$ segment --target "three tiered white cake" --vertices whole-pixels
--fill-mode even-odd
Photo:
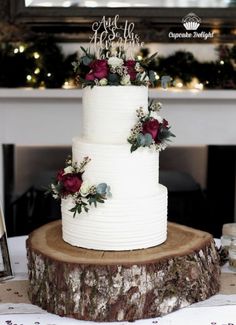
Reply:
[[[153,149],[141,148],[134,152],[130,153],[130,146],[127,141],[130,130],[136,121],[136,110],[141,106],[144,111],[148,111],[148,88],[144,86],[96,86],[92,88],[88,87],[83,89],[83,137],[73,139],[72,154],[73,161],[79,162],[86,156],[90,157],[91,161],[88,165],[83,175],[83,181],[93,182],[98,184],[105,180],[111,187],[112,197],[106,200],[105,204],[98,204],[97,208],[93,207],[87,212],[83,211],[73,217],[73,212],[68,211],[74,206],[72,200],[68,198],[62,200],[62,223],[63,239],[72,245],[90,249],[105,250],[127,250],[147,248],[161,244],[167,239],[167,189],[158,183],[159,153]]]

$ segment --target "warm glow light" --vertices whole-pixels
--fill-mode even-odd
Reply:
[[[34,52],[33,55],[35,59],[39,59],[40,58],[40,54],[38,52]]]
[[[14,52],[16,55],[19,51],[19,49],[17,48],[16,49],[15,47]]]
[[[20,45],[19,48],[20,53],[23,53],[25,49],[26,48],[22,45]]]
[[[142,60],[142,56],[140,55],[138,55],[137,58],[140,62]]]
[[[62,88],[66,89],[70,89],[71,88],[68,81],[65,81],[62,87]]]
[[[155,73],[155,79],[158,80],[160,79],[160,76],[159,75]]]
[[[213,30],[212,28],[212,33],[215,34],[220,34],[220,29],[216,28],[214,28]]]
[[[134,7],[148,7],[149,5],[145,3],[134,3]]]
[[[97,7],[98,5],[96,1],[92,1],[88,0],[89,1],[85,1],[84,5],[85,3],[85,7]]]
[[[32,80],[32,76],[31,75],[27,75],[26,79],[28,80],[26,81],[31,81]]]
[[[51,73],[49,73],[51,72],[47,73],[47,77],[51,77]]]
[[[202,90],[203,88],[203,84],[201,83],[199,83],[195,85],[195,88],[199,90]]]
[[[64,1],[62,4],[63,7],[70,7],[71,5],[71,1]]]
[[[38,5],[36,6],[45,7],[49,7],[53,6],[53,3],[51,2],[41,2],[36,4]]]
[[[223,65],[224,65],[224,61],[222,60],[220,60],[220,64]]]
[[[183,83],[181,82],[177,82],[176,85],[176,87],[181,88],[183,87]]]
[[[107,3],[107,7],[115,8],[118,7],[130,7],[131,5],[132,4],[121,2],[112,1]]]
[[[35,74],[39,74],[40,73],[40,69],[38,68],[36,68],[34,72]]]

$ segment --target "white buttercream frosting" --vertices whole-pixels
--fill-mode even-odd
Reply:
[[[84,212],[73,217],[73,213],[68,211],[74,206],[70,199],[62,200],[63,228],[63,239],[71,245],[92,249],[105,250],[128,250],[146,248],[158,245],[162,243],[166,240],[167,218],[167,191],[165,187],[161,185],[157,185],[157,195],[147,197],[140,199],[117,199],[112,198],[107,200],[104,204],[99,204],[96,208],[92,207],[88,213]]]
[[[71,199],[62,200],[62,223],[63,239],[72,245],[90,249],[105,250],[123,250],[142,249],[158,245],[166,241],[167,231],[167,189],[159,183],[159,153],[151,149],[141,148],[134,152],[130,153],[130,144],[126,143],[131,129],[137,121],[136,110],[142,106],[145,112],[148,106],[148,88],[143,86],[107,86],[91,88],[87,87],[83,90],[83,138],[73,138],[72,155],[74,161],[81,162],[86,155],[92,159],[87,166],[83,175],[83,180],[89,184],[96,185],[102,182],[106,183],[111,187],[112,197],[107,199],[104,204],[98,204],[97,208],[91,206],[88,213],[83,212],[74,216],[69,210],[74,206]]]
[[[79,138],[74,138],[73,141],[72,151],[73,161],[82,161],[83,157],[88,156],[92,159],[86,167],[83,177],[83,180],[87,180],[90,184],[97,184],[105,182],[110,186],[113,197],[117,198],[141,198],[154,195],[157,191],[158,175],[159,153],[154,150],[147,150],[147,148],[141,148],[131,154],[129,144],[116,145],[104,144],[96,144],[87,142]]]
[[[87,87],[83,89],[83,136],[89,141],[99,143],[109,143],[111,144],[126,143],[131,129],[137,121],[136,110],[143,106],[144,111],[147,111],[148,107],[148,88],[144,86],[107,86],[103,87],[99,86],[92,87],[94,88]]]

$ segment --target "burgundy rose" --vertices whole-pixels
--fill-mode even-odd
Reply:
[[[64,170],[65,169],[60,169],[57,173],[56,177],[57,181],[61,182],[63,180]]]
[[[65,189],[66,192],[73,193],[78,192],[82,184],[82,180],[80,176],[80,175],[71,174],[65,174],[62,181]]]
[[[85,77],[85,79],[89,81],[93,81],[95,78],[94,74],[92,73],[94,72],[92,72],[88,73]]]
[[[136,61],[132,60],[127,60],[127,62],[126,60],[124,64],[127,68],[127,71],[130,76],[130,80],[135,80],[136,78],[137,73],[135,69],[135,67]]]
[[[88,80],[93,80],[96,78],[98,79],[107,78],[108,74],[108,65],[106,60],[94,60],[90,65],[91,71],[86,75],[85,79]]]
[[[156,143],[158,135],[160,127],[160,126],[159,122],[155,119],[151,119],[143,123],[142,128],[142,132],[145,136],[146,133],[149,133],[155,141]]]

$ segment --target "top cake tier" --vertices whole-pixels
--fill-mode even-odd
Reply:
[[[112,144],[118,144],[127,143],[127,138],[129,137],[131,129],[137,122],[136,110],[142,107],[146,112],[148,109],[148,88],[144,86],[94,86],[93,88],[87,87],[83,89],[83,137],[87,140],[92,142]]]

